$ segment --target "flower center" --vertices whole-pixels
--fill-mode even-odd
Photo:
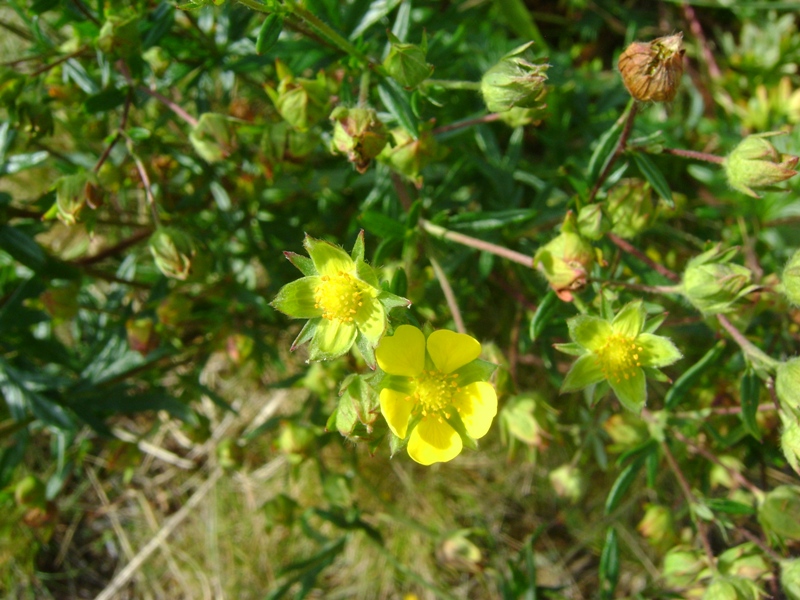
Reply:
[[[629,379],[635,375],[637,368],[641,367],[641,353],[643,348],[637,345],[635,337],[630,337],[617,333],[613,333],[607,339],[604,345],[596,353],[601,370],[606,379],[613,379],[617,382]]]
[[[331,276],[325,275],[321,277],[321,283],[314,289],[315,307],[323,310],[322,318],[349,323],[353,321],[358,310],[363,304],[362,297],[363,293],[359,281],[347,273],[340,271],[336,274]]]
[[[447,416],[446,409],[453,407],[453,396],[461,390],[456,381],[458,376],[454,374],[444,374],[437,370],[424,371],[412,380],[412,383],[416,384],[414,393],[409,399],[420,407],[423,417],[433,414],[438,415],[440,422],[443,415]]]

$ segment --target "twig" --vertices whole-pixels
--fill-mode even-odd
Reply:
[[[53,62],[43,66],[30,73],[28,77],[34,77],[46,72],[59,65],[71,59],[79,56],[84,53],[88,49],[85,47],[83,47],[78,50],[74,52],[64,56],[58,59]]]
[[[162,94],[155,90],[145,86],[139,86],[136,88],[142,91],[161,102],[192,127],[196,127],[198,123],[197,119],[191,115],[180,106]]]
[[[761,362],[764,366],[773,370],[779,365],[779,361],[772,358],[766,354],[751,342],[728,320],[726,316],[722,314],[718,314],[717,319],[724,329],[728,332],[744,353],[750,360]]]
[[[651,286],[647,285],[630,283],[622,281],[616,281],[597,279],[592,279],[592,281],[600,283],[604,285],[624,287],[631,290],[655,294],[681,294],[680,286]]]
[[[141,451],[165,462],[185,470],[194,469],[196,466],[194,462],[181,457],[159,446],[153,444],[123,429],[115,427],[112,431],[115,436],[119,439],[126,442],[136,444]]]
[[[760,539],[760,538],[746,529],[742,528],[738,531],[750,541],[754,543],[775,562],[779,564],[783,562],[785,558],[777,553]]]
[[[97,173],[109,156],[111,151],[118,141],[124,136],[124,132],[126,128],[130,108],[132,101],[132,95],[130,87],[125,102],[125,103],[121,120],[115,136],[112,140],[106,147],[104,151],[94,166],[93,171]]]
[[[442,126],[433,130],[431,133],[435,136],[451,131],[472,126],[495,121],[501,118],[500,113],[490,113],[481,117],[474,118],[461,121]]]
[[[662,265],[654,261],[641,251],[622,238],[612,233],[608,233],[608,239],[622,250],[631,254],[649,266],[663,276],[673,281],[678,282],[682,279],[680,276]]]
[[[138,173],[142,181],[147,201],[150,208],[153,219],[156,226],[160,226],[160,218],[159,218],[154,197],[152,193],[149,177],[141,160],[135,153],[131,152],[131,155],[136,165]]]
[[[708,414],[723,415],[731,415],[740,414],[742,410],[741,406],[731,406],[729,407],[722,407],[701,409],[692,411],[685,411],[672,413],[675,418],[688,418],[693,419],[700,418],[704,415]],[[765,403],[757,406],[755,411],[762,412],[776,410],[776,406],[771,403]],[[771,378],[767,382],[768,389],[771,384]]]
[[[746,488],[757,497],[763,495],[763,491],[747,479],[737,471],[724,464],[719,458],[703,447],[696,444],[686,437],[677,428],[672,428],[671,433],[674,437],[683,443],[695,452],[701,455],[708,460],[725,469],[738,483]]]
[[[73,265],[86,266],[95,264],[120,253],[132,246],[135,245],[152,233],[152,229],[142,229],[134,234],[111,247],[102,250],[91,256],[88,256],[72,261]]]
[[[721,77],[721,72],[716,62],[703,31],[702,27],[692,6],[688,2],[684,2],[682,8],[689,25],[690,30],[700,44],[703,57],[708,68],[709,74],[713,79],[717,79]]]
[[[668,154],[685,158],[698,160],[715,164],[723,164],[725,161],[725,157],[720,156],[708,153],[676,148],[662,148],[661,153]]]
[[[696,499],[684,475],[671,452],[667,443],[663,440],[660,445],[666,457],[670,467],[677,479],[686,500],[691,504],[696,504]],[[714,555],[708,537],[708,532],[705,524],[699,516],[694,519],[710,568],[716,572],[716,567]]]
[[[161,529],[128,563],[114,578],[101,593],[96,596],[95,600],[111,600],[128,582],[153,553],[195,509],[205,496],[215,485],[223,473],[223,469],[215,469],[208,478],[194,493],[182,507],[166,521]],[[283,460],[279,458],[274,460]]]
[[[627,115],[623,114],[621,118],[625,118],[624,127],[619,139],[615,150],[608,162],[595,183],[589,195],[587,203],[592,203],[602,185],[610,174],[617,159],[624,153],[638,109],[638,105],[635,101],[631,100],[630,107],[627,112]]]
[[[514,251],[504,247],[500,246],[459,233],[448,230],[440,226],[434,224],[422,218],[418,224],[431,235],[497,255],[530,268],[533,268],[533,260],[531,256]]]
[[[446,275],[437,260],[433,256],[429,256],[429,260],[433,268],[434,272],[441,287],[447,303],[453,317],[456,329],[460,333],[466,333],[466,329],[464,323],[455,295]]]

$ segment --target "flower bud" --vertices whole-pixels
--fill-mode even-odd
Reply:
[[[389,53],[383,62],[383,66],[390,76],[402,86],[408,89],[415,88],[433,73],[433,66],[426,62],[427,46],[427,37],[424,31],[420,45],[403,43],[390,32],[389,39],[391,44]]]
[[[611,224],[605,215],[600,204],[590,204],[581,208],[578,213],[577,220],[577,224],[578,230],[581,236],[587,239],[595,241],[601,239],[610,228]]]
[[[110,14],[101,28],[97,40],[98,49],[105,54],[109,55],[113,58],[128,58],[141,55],[141,41],[139,33],[139,16],[125,17]]]
[[[561,498],[567,499],[571,502],[575,503],[581,498],[585,490],[585,483],[581,474],[578,468],[569,464],[565,464],[549,473],[548,478],[557,496]]]
[[[481,81],[481,91],[488,110],[492,112],[501,113],[515,108],[534,108],[540,106],[540,102],[546,94],[545,83],[547,79],[546,72],[550,65],[542,63],[534,63],[531,53],[527,52],[534,42],[529,42],[515,49],[504,57],[484,74]]]
[[[17,483],[14,489],[14,497],[18,506],[33,507],[43,507],[46,503],[46,489],[44,483],[38,478],[32,475],[28,475]]]
[[[795,420],[800,419],[800,357],[796,357],[778,365],[775,383],[775,390],[782,407],[788,414],[790,418],[793,416]]]
[[[620,449],[625,449],[643,443],[647,438],[648,432],[641,419],[629,412],[612,414],[603,424],[603,428],[610,437],[616,446]]]
[[[419,187],[422,183],[421,170],[430,163],[443,158],[447,153],[447,149],[440,146],[429,130],[421,131],[419,137],[415,138],[402,128],[390,131],[395,145],[387,146],[379,156],[380,160],[410,179]]]
[[[371,161],[379,155],[387,143],[388,137],[383,123],[378,119],[374,110],[366,108],[352,108],[338,107],[331,113],[331,119],[334,123],[334,130],[331,146],[333,152],[338,152],[346,155],[349,161],[353,163],[358,172],[363,174],[367,169]]]
[[[780,581],[783,592],[788,600],[800,600],[800,559],[794,559],[781,562],[781,572]]]
[[[767,493],[758,510],[758,519],[765,531],[785,540],[800,540],[800,490],[797,486],[783,485],[775,488]]]
[[[789,464],[796,473],[800,476],[800,424],[797,419],[790,416],[785,416],[781,414],[783,425],[783,430],[781,434],[781,448]]]
[[[149,241],[149,248],[157,266],[161,273],[168,277],[180,280],[186,280],[192,272],[192,263],[196,254],[195,244],[190,235],[172,227],[159,227],[152,234]]]
[[[729,263],[739,249],[733,248],[724,251],[720,250],[721,245],[717,244],[707,251],[689,261],[683,277],[683,292],[692,305],[706,315],[730,312],[734,307],[735,302],[758,288],[758,286],[750,285],[752,274],[745,266]]]
[[[664,564],[662,570],[665,582],[669,587],[676,588],[685,588],[696,582],[700,574],[706,567],[702,553],[700,551],[684,546],[676,546],[668,551],[664,558]]]
[[[592,245],[577,232],[577,223],[574,214],[570,212],[565,219],[560,235],[543,246],[534,254],[533,265],[541,271],[561,300],[568,302],[572,300],[572,291],[581,290],[585,285],[590,271],[595,262],[595,253]]]
[[[703,596],[703,600],[758,600],[761,595],[761,592],[754,582],[739,577],[723,576],[717,576],[711,583]]]
[[[770,573],[770,567],[765,559],[761,550],[753,542],[748,542],[731,548],[719,555],[717,562],[717,566],[720,572],[729,575],[746,579],[751,581],[755,581]]]
[[[265,90],[273,102],[280,116],[294,127],[304,131],[326,118],[330,113],[330,84],[324,73],[320,71],[315,79],[296,78],[281,61],[277,59],[276,64],[277,75],[280,79],[277,90],[269,86],[265,86]]]
[[[618,66],[625,86],[633,98],[642,102],[669,102],[673,100],[678,90],[683,72],[683,63],[682,32],[674,35],[658,38],[648,43],[636,42],[630,44],[620,56]]]
[[[82,172],[71,175],[63,176],[57,179],[54,185],[56,196],[57,215],[60,220],[68,225],[74,225],[77,221],[77,216],[83,207],[87,200],[86,194],[87,186],[94,178],[93,174],[86,172]]]
[[[515,128],[525,126],[531,124],[538,125],[541,121],[544,115],[543,110],[547,105],[543,105],[533,108],[514,107],[509,110],[498,113],[501,121],[510,127]]]
[[[765,138],[781,134],[783,132],[768,132],[761,134],[748,136],[738,144],[725,160],[724,167],[728,182],[731,187],[754,198],[761,198],[752,188],[762,188],[776,184],[792,177],[798,173],[795,169],[800,157],[791,155],[782,154]]]
[[[125,325],[128,344],[130,349],[145,356],[157,348],[160,342],[159,337],[155,330],[155,324],[153,320],[149,318],[131,318],[127,320]]]
[[[669,543],[674,537],[674,526],[672,518],[672,513],[668,508],[658,505],[648,504],[645,510],[645,514],[637,526],[637,530],[654,546],[658,546]]]
[[[225,115],[214,113],[203,113],[190,134],[189,138],[196,152],[207,162],[211,163],[218,162],[228,157],[234,150],[237,144],[233,124],[234,120]]]
[[[622,238],[630,239],[649,228],[656,221],[658,211],[652,200],[652,190],[649,184],[642,180],[633,178],[623,180],[609,190],[605,204],[607,213],[612,223],[612,232]]]
[[[783,271],[782,276],[781,289],[790,302],[796,306],[800,306],[800,250],[797,250],[787,263]]]

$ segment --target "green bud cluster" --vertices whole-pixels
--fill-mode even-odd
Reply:
[[[386,146],[379,156],[379,160],[385,163],[410,179],[419,187],[422,183],[421,170],[427,165],[444,158],[448,150],[440,145],[428,129],[422,130],[416,139],[404,129],[398,128],[390,132],[393,141],[393,145]]]
[[[791,155],[781,154],[767,138],[773,136],[778,135],[782,132],[769,132],[761,134],[748,136],[738,144],[725,160],[724,167],[728,182],[731,187],[754,198],[761,198],[752,188],[762,188],[774,185],[792,177],[798,173],[795,169],[800,157]]]
[[[226,115],[214,113],[203,113],[189,135],[190,142],[199,156],[209,163],[221,162],[233,152],[237,144],[233,125],[235,120]]]
[[[383,62],[383,66],[389,75],[402,86],[408,89],[416,88],[421,82],[430,77],[434,67],[426,62],[427,48],[427,37],[424,31],[420,45],[404,43],[391,33],[389,33],[390,49],[388,54]]]
[[[272,101],[281,117],[295,128],[304,131],[328,117],[330,113],[330,99],[333,91],[331,82],[326,76],[324,72],[320,71],[315,79],[296,78],[284,63],[277,59],[276,64],[276,70],[279,81],[277,88],[265,85],[265,91]]]
[[[159,270],[166,276],[174,279],[185,280],[189,277],[192,271],[192,266],[196,253],[195,243],[190,235],[173,227],[159,227],[152,234],[149,241],[149,249]]]
[[[529,42],[515,49],[504,57],[484,74],[481,81],[481,91],[488,110],[492,112],[501,113],[516,108],[532,108],[541,107],[541,100],[545,97],[548,64],[532,62],[535,60],[528,51],[534,42]]]
[[[578,225],[575,215],[570,212],[565,219],[560,235],[541,247],[533,256],[533,266],[538,268],[546,278],[553,289],[563,301],[572,301],[572,292],[583,288],[586,284],[590,270],[595,262],[595,252],[591,244],[578,233]]]
[[[332,151],[345,154],[350,162],[352,162],[358,172],[364,174],[372,160],[378,156],[387,144],[388,138],[384,125],[377,117],[376,113],[373,109],[365,108],[353,108],[337,107],[331,114],[331,119],[334,124],[333,138],[331,142]]]
[[[623,238],[630,239],[651,227],[657,218],[658,210],[653,201],[651,188],[648,182],[633,178],[622,180],[609,190],[605,203],[606,212],[612,224],[611,232]]]
[[[706,315],[724,313],[732,311],[737,301],[759,287],[751,284],[752,274],[748,268],[730,262],[737,252],[738,248],[732,248],[724,251],[720,249],[721,244],[717,244],[707,251],[689,261],[683,277],[683,292],[692,305]]]

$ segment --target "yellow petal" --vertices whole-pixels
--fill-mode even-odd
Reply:
[[[424,368],[425,352],[425,339],[421,329],[408,325],[402,325],[395,330],[394,335],[390,337],[384,336],[381,340],[376,350],[376,357],[379,367],[388,374],[409,377],[414,377],[420,374]]]
[[[411,458],[422,465],[430,465],[434,463],[450,461],[461,452],[463,445],[458,433],[446,422],[439,422],[436,417],[429,417],[423,419],[412,432],[407,447],[408,453]]]
[[[488,382],[475,382],[466,386],[454,399],[453,405],[459,409],[459,415],[469,435],[476,439],[483,437],[488,431],[497,412],[497,398],[495,390]]]
[[[408,395],[404,393],[389,389],[383,389],[380,393],[380,405],[381,411],[391,430],[396,436],[402,439],[406,437],[408,421],[413,407],[413,402],[408,399]]]
[[[468,335],[445,330],[437,330],[430,335],[427,341],[428,352],[438,370],[444,373],[449,373],[479,357],[481,350],[481,345],[477,340]]]

